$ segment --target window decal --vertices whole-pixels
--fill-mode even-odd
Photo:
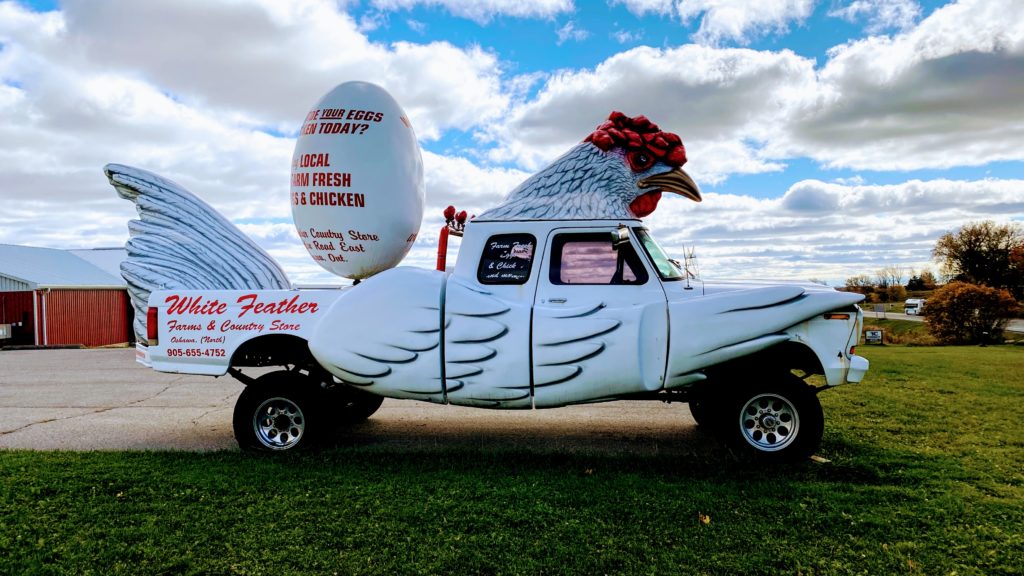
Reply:
[[[525,284],[529,279],[535,252],[536,240],[532,234],[502,234],[490,237],[485,244],[478,269],[478,281],[483,284]]]

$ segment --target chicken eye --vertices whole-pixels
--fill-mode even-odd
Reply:
[[[653,164],[653,157],[647,153],[642,151],[632,151],[627,154],[627,159],[632,170],[636,172],[641,172],[650,168]]]

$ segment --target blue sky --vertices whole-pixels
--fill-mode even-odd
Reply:
[[[666,15],[651,14],[639,15],[630,12],[625,5],[600,2],[580,2],[574,12],[547,19],[528,19],[497,15],[487,23],[456,17],[442,7],[421,5],[392,12],[382,11],[368,3],[355,3],[350,12],[361,21],[379,21],[367,34],[369,38],[383,43],[446,41],[463,48],[478,46],[499,54],[510,72],[515,74],[548,73],[554,70],[592,68],[622,50],[643,45],[668,47],[687,43],[700,26],[697,18],[684,22]],[[896,171],[829,168],[805,158],[794,158],[784,162],[785,169],[774,172],[731,177],[711,188],[718,192],[768,198],[781,196],[793,182],[811,178],[830,180],[860,177],[870,184],[893,184],[913,179],[971,179],[1017,177],[1024,173],[1024,162],[994,162],[979,166]],[[808,18],[788,25],[786,32],[770,32],[753,36],[748,43],[726,42],[722,45],[768,51],[789,50],[821,63],[827,60],[829,50],[838,44],[871,36],[865,26],[865,15],[852,21],[830,13],[848,3],[819,1]],[[479,145],[465,132],[453,130],[437,141],[423,144],[426,149],[439,153],[471,149]],[[933,0],[917,2],[921,20],[946,3]],[[580,37],[558,37],[567,26]],[[538,82],[531,93],[541,88]]]
[[[310,261],[296,237],[287,203],[288,163],[303,113],[330,87],[350,79],[379,83],[404,106],[420,138],[426,170],[427,217],[408,264],[429,266],[441,208],[451,202],[472,212],[495,205],[506,191],[580,140],[614,109],[645,115],[682,138],[688,149],[687,169],[706,192],[702,204],[667,198],[646,222],[671,253],[696,247],[705,276],[816,278],[834,283],[893,264],[911,269],[936,268],[929,253],[937,237],[969,220],[1024,221],[1024,2],[1013,0],[617,0],[598,2],[563,0],[188,0],[23,2],[0,0],[0,194],[8,210],[0,218],[0,242],[60,247],[112,246],[124,243],[132,207],[114,196],[99,170],[107,161],[131,164],[172,177],[212,204],[279,259],[297,281],[324,282],[333,279]]]

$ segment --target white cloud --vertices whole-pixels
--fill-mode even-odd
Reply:
[[[941,179],[928,181],[912,180],[896,185],[847,185],[810,180],[794,183],[780,199],[780,207],[790,212],[808,214],[839,211],[846,217],[868,217],[888,213],[914,213],[926,222],[931,214],[953,212],[989,217],[995,217],[1024,210],[1024,180],[996,180],[962,181]]]
[[[424,34],[427,29],[427,24],[423,22],[412,19],[407,19],[406,22],[407,26],[413,31],[419,34]]]
[[[742,0],[615,0],[615,2],[625,5],[628,10],[639,16],[651,13],[662,15],[671,15],[686,24],[700,17],[699,29],[691,38],[702,44],[717,45],[725,41],[732,41],[744,45],[761,36],[771,33],[785,33],[792,23],[802,23],[813,11],[815,0],[760,0],[753,2]]]
[[[349,15],[339,12],[330,0],[210,2],[182,2],[170,0],[125,3],[114,0],[71,1],[64,4],[63,29],[45,44],[32,47],[33,54],[53,64],[73,68],[78,73],[107,73],[142,79],[187,105],[215,111],[229,121],[268,125],[284,131],[295,130],[297,121],[317,97],[342,80],[359,79],[380,84],[404,104],[421,137],[434,138],[443,130],[497,117],[508,103],[501,94],[499,65],[496,56],[479,48],[459,49],[444,41],[418,45],[399,43],[391,46],[370,42]],[[22,26],[0,25],[0,33],[18,45],[36,34]]]
[[[618,29],[610,34],[610,37],[617,41],[620,44],[627,44],[636,42],[643,38],[644,34],[643,30],[630,31],[623,29]]]
[[[356,29],[361,33],[367,33],[372,32],[388,25],[389,21],[387,14],[381,11],[369,11],[360,16],[358,24]]]
[[[828,16],[841,18],[850,22],[867,21],[866,31],[872,35],[889,29],[904,30],[910,28],[921,15],[921,9],[916,0],[854,0],[843,7],[836,7],[829,11]]]
[[[501,16],[520,18],[536,18],[549,19],[561,14],[571,12],[575,9],[572,0],[372,0],[372,5],[378,9],[392,11],[402,9],[408,10],[418,6],[441,7],[454,16],[469,19],[481,24],[487,24],[496,17]]]
[[[619,4],[623,5],[632,13],[638,16],[644,16],[648,14],[653,14],[665,16],[673,14],[674,0],[612,0],[612,4]]]
[[[427,192],[427,215],[439,217],[444,208],[449,205],[453,205],[472,214],[480,213],[485,209],[499,203],[507,193],[528,177],[531,173],[516,169],[496,167],[492,168],[482,167],[465,158],[439,155],[426,151],[423,152],[425,181]]]
[[[567,40],[572,40],[576,42],[580,42],[584,40],[589,36],[589,32],[586,30],[577,28],[574,22],[570,20],[556,31],[557,40],[557,44],[560,45],[564,44]]]
[[[292,131],[314,100],[337,82],[351,78],[369,79],[385,85],[404,106],[421,137],[433,138],[449,127],[467,128],[496,117],[508,102],[501,90],[496,56],[477,48],[463,50],[446,43],[378,45],[359,35],[351,18],[336,12],[334,2],[309,0],[301,2],[168,2],[124,3],[108,1],[66,2],[64,12],[36,13],[10,2],[0,2],[0,189],[5,208],[0,241],[51,246],[117,245],[123,242],[132,206],[116,197],[100,170],[109,161],[151,169],[183,184],[232,219],[288,219],[288,165],[295,140],[268,129]]]
[[[315,99],[338,81],[351,78],[370,79],[383,84],[403,103],[421,137],[433,138],[449,127],[467,128],[495,117],[508,102],[500,89],[497,58],[478,48],[462,50],[446,43],[381,45],[368,42],[348,16],[334,12],[332,3],[259,4],[111,3],[68,4],[66,12],[39,14],[7,2],[0,4],[0,196],[6,208],[0,216],[0,242],[60,247],[117,246],[126,241],[128,220],[136,217],[133,206],[117,197],[100,170],[111,161],[147,168],[179,182],[233,221],[278,259],[296,282],[340,282],[312,263],[295,234],[287,199],[289,163],[295,140],[262,132],[267,126],[291,131]],[[493,175],[460,159],[437,159],[426,153],[430,188],[447,192],[470,208],[474,196],[492,204],[516,176],[513,170],[496,170]],[[431,267],[431,248],[417,247],[409,262]]]
[[[775,52],[690,46],[663,49],[639,47],[615,54],[592,69],[560,71],[549,76],[535,97],[515,104],[504,123],[488,130],[501,146],[491,154],[494,160],[513,158],[530,168],[539,168],[590,132],[613,109],[629,105],[628,114],[643,113],[681,136],[689,149],[690,169],[705,182],[718,182],[730,175],[778,170],[787,159],[808,157],[830,167],[864,170],[909,170],[983,165],[995,161],[1024,160],[1024,26],[1024,2],[1009,0],[964,0],[937,10],[919,24],[898,35],[870,37],[834,47],[823,65],[788,51]]]
[[[830,166],[877,170],[906,170],[981,165],[998,160],[1024,160],[1024,38],[1024,3],[1016,0],[964,0],[937,10],[913,29],[892,37],[872,37],[834,47],[818,76],[817,101],[795,111],[785,133],[773,141],[773,156],[807,155]]]
[[[672,255],[682,255],[687,247],[696,247],[703,275],[709,278],[825,278],[840,282],[847,277],[871,272],[893,262],[919,269],[930,264],[931,250],[940,235],[969,221],[989,219],[1004,222],[1009,214],[1024,212],[1024,180],[955,181],[951,180],[911,181],[895,185],[843,185],[812,180],[795,183],[782,198],[767,199],[708,193],[700,204],[673,197],[664,199],[648,221],[653,233]]]
[[[731,40],[745,45],[755,38],[770,33],[785,33],[791,22],[801,22],[813,12],[814,0],[761,0],[752,3],[744,0],[680,0],[676,5],[677,14],[684,21],[688,21],[702,14],[700,27],[693,38],[700,43],[717,44],[725,40]]]
[[[567,71],[551,76],[534,99],[513,107],[505,124],[492,128],[492,135],[501,143],[492,158],[499,161],[513,158],[531,169],[539,168],[585,137],[616,108],[630,115],[644,114],[666,130],[678,133],[687,147],[689,159],[687,169],[702,182],[716,182],[730,174],[775,171],[782,166],[760,154],[758,142],[771,137],[785,120],[786,111],[793,101],[814,90],[814,62],[789,52],[761,52],[744,49],[719,49],[688,45],[664,50],[641,46],[612,56],[592,70]]]

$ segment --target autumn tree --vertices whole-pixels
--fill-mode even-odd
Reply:
[[[1017,256],[1024,246],[1024,228],[1018,224],[998,224],[992,221],[967,223],[957,231],[947,233],[939,238],[933,250],[933,255],[941,264],[945,274],[955,280],[1008,289],[1018,298],[1024,298],[1024,267]]]
[[[929,269],[925,268],[920,274],[915,274],[911,271],[911,276],[906,285],[907,290],[921,291],[922,290],[931,290],[935,289],[937,282],[935,277]]]
[[[1006,290],[962,282],[954,281],[935,291],[927,303],[925,320],[931,333],[943,343],[958,344],[987,343],[999,340],[1007,321],[1014,313],[1018,305]]]
[[[845,280],[845,290],[849,292],[855,292],[863,294],[871,294],[874,290],[874,283],[869,276],[863,274],[850,277]]]
[[[900,284],[894,284],[887,287],[885,290],[887,301],[892,302],[899,302],[904,301],[907,297],[907,292],[905,287]]]
[[[926,268],[920,273],[919,277],[922,283],[922,288],[926,290],[933,290],[937,287],[938,282],[934,274],[930,270]]]

